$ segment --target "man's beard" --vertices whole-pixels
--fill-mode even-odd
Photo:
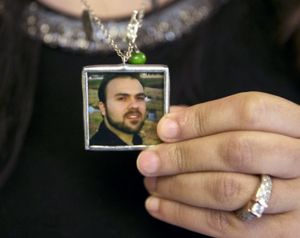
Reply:
[[[138,110],[131,110],[129,111],[123,115],[123,121],[121,122],[114,121],[112,117],[110,115],[109,111],[107,111],[106,116],[106,118],[110,125],[115,128],[119,130],[128,134],[135,134],[139,132],[143,126],[144,124],[144,118],[142,113]],[[133,128],[126,125],[125,123],[125,119],[127,116],[128,115],[132,113],[138,113],[140,117],[141,118],[142,118],[140,122],[138,122],[139,124],[138,126]]]

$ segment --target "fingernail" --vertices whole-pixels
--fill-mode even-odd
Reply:
[[[143,174],[147,176],[155,174],[158,170],[159,166],[159,158],[157,154],[153,151],[148,150],[150,151],[145,151],[140,154],[137,161],[138,168],[141,172]]]
[[[179,126],[177,122],[168,118],[166,118],[161,122],[160,129],[161,135],[165,138],[170,138],[168,139],[177,138],[179,134]]]
[[[146,179],[145,177],[144,183],[146,188],[149,193],[152,192],[154,192],[156,189],[156,181],[157,181],[156,177],[147,177]]]
[[[146,200],[145,205],[146,209],[151,212],[158,212],[159,210],[159,203],[160,203],[158,198],[154,197],[150,197]]]

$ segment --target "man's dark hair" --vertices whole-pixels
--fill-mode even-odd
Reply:
[[[98,90],[98,97],[100,102],[106,103],[106,89],[109,82],[117,78],[121,78],[125,77],[127,78],[129,77],[133,80],[138,80],[144,88],[144,83],[139,74],[137,73],[131,73],[127,74],[123,73],[115,73],[113,74],[105,75],[105,76]]]

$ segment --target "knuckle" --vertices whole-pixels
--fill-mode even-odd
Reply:
[[[180,225],[185,224],[186,222],[186,212],[184,208],[181,204],[177,203],[175,203],[173,209],[173,214],[172,216],[174,220],[175,224]]]
[[[239,117],[240,124],[242,128],[258,128],[262,122],[261,118],[265,115],[267,114],[268,106],[267,108],[268,102],[266,95],[262,93],[248,93],[244,96],[240,102],[239,107],[239,111],[240,119]]]
[[[231,133],[228,138],[225,144],[225,151],[223,159],[225,160],[225,164],[234,170],[242,172],[243,171],[249,170],[249,168],[252,164],[254,159],[253,154],[253,142],[249,135],[248,135],[241,133]]]
[[[176,196],[178,195],[178,191],[179,193],[185,185],[184,186],[182,182],[178,177],[178,175],[177,175],[169,177],[161,178],[159,183],[158,184],[157,188],[157,192],[164,196]]]
[[[216,178],[212,187],[212,193],[216,202],[223,205],[228,206],[230,207],[234,205],[233,202],[239,200],[241,196],[242,190],[242,186],[238,179],[228,174],[223,173],[225,174],[221,174]]]
[[[188,158],[189,158],[188,152],[189,151],[184,149],[184,145],[181,143],[175,143],[177,144],[173,144],[168,150],[168,155],[170,159],[173,163],[175,167],[178,172],[182,172],[186,171],[189,167],[189,162]]]
[[[207,217],[207,223],[209,228],[213,230],[214,230],[217,235],[217,237],[226,237],[226,234],[229,234],[232,226],[231,222],[228,216],[224,212],[215,210],[208,210]]]
[[[192,107],[193,113],[193,115],[187,115],[186,122],[187,120],[187,124],[196,135],[205,135],[207,130],[208,120],[208,116],[204,106],[201,107],[201,108],[198,106],[194,106],[196,107]]]

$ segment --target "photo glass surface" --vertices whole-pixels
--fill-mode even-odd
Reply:
[[[161,142],[157,135],[156,130],[157,124],[160,119],[169,109],[169,75],[167,67],[159,65],[144,66],[122,65],[118,66],[93,66],[85,67],[83,71],[84,116],[85,132],[85,148],[88,150],[129,150],[142,149],[148,146],[157,144]]]

